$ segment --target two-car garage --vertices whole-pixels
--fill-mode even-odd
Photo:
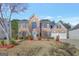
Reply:
[[[56,33],[52,32],[51,34],[51,38],[52,36],[55,40],[58,35],[59,35],[60,39],[67,39],[67,33]]]

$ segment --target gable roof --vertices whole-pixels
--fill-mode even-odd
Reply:
[[[63,21],[60,20],[59,22],[66,28],[67,28],[65,24],[64,25]]]
[[[79,24],[78,24],[71,29],[72,30],[79,29]]]
[[[61,20],[59,21],[58,22],[53,24],[53,28],[55,26],[58,26],[60,22],[65,28],[66,28],[64,25],[64,24]]]
[[[34,14],[28,19],[31,19],[35,17],[36,18],[38,18],[38,16]]]

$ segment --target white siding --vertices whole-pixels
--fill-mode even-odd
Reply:
[[[77,29],[75,30],[69,31],[69,39],[79,39],[79,29]]]
[[[67,33],[51,33],[51,37],[54,37],[55,40],[58,34],[60,37],[60,39],[67,39]]]

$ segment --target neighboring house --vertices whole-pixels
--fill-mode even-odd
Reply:
[[[51,31],[51,37],[54,37],[55,40],[56,38],[59,34],[60,39],[67,39],[67,29],[61,21],[60,20],[57,24],[56,22],[54,26],[52,26]]]
[[[79,24],[78,24],[72,28],[69,32],[69,39],[79,39]]]
[[[3,23],[5,24],[2,26],[2,24],[1,24],[1,19],[0,19],[0,39],[6,39],[6,36],[4,30],[7,32],[7,34],[9,34],[9,29],[11,28],[9,26],[10,25],[10,22],[8,20],[5,19],[4,20],[2,20]],[[5,29],[3,30],[3,29]]]

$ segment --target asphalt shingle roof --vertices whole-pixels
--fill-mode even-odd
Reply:
[[[78,24],[71,29],[72,30],[79,29],[79,24]]]

